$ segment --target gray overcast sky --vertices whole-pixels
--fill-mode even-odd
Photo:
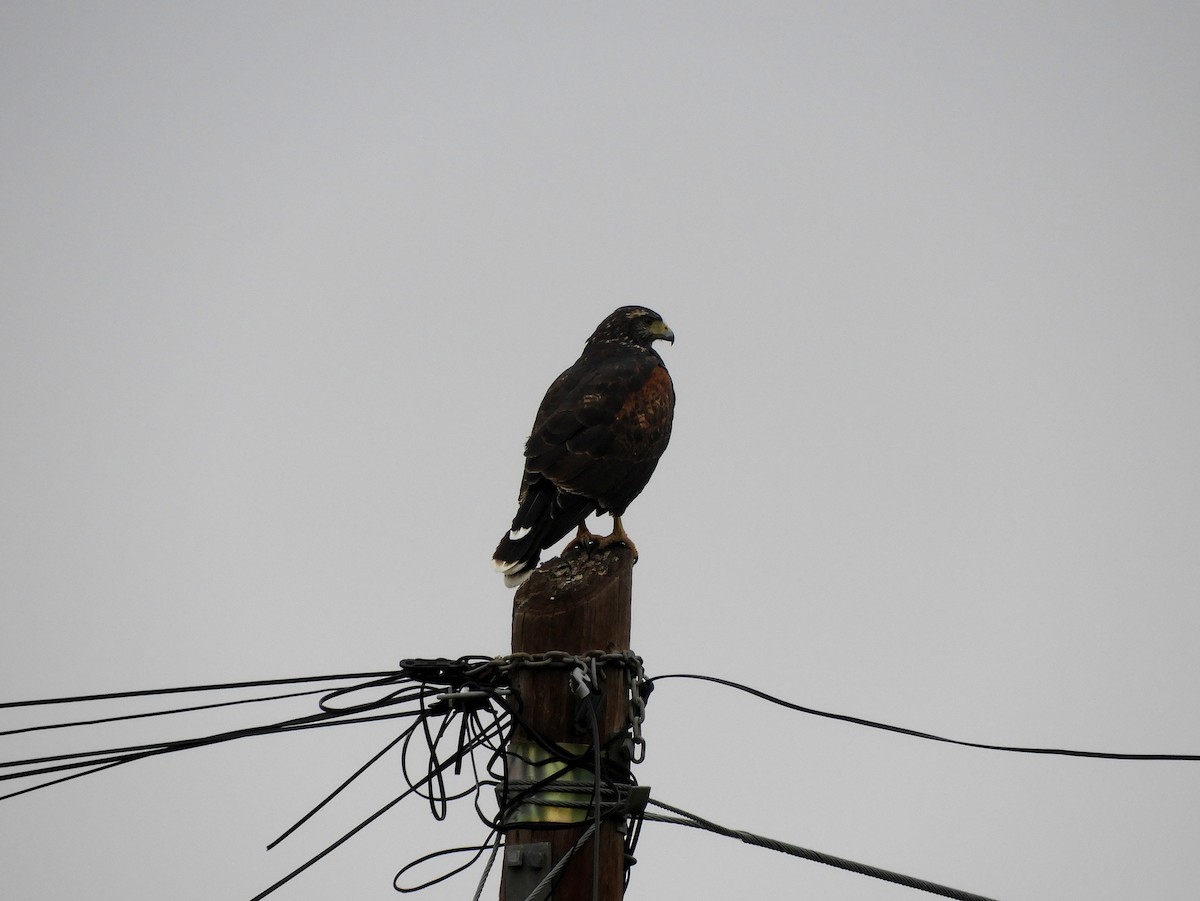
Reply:
[[[813,706],[977,741],[1139,752],[1200,752],[1196,639],[1200,625],[1200,6],[1191,3],[95,4],[5,2],[0,12],[0,553],[0,682],[4,699],[390,667],[400,657],[504,653],[512,604],[488,558],[513,513],[522,443],[543,390],[612,307],[641,302],[660,310],[679,338],[665,353],[679,396],[674,443],[625,522],[643,554],[635,573],[634,645],[653,674],[683,670],[735,678]],[[1184,898],[1200,883],[1200,765],[1020,757],[938,745],[788,713],[714,687],[663,682],[648,712],[649,757],[637,775],[659,797],[720,822],[1003,899]],[[3,898],[237,899],[252,896],[396,792],[394,769],[272,853],[262,847],[389,738],[388,726],[297,735],[174,755],[0,803]],[[647,825],[628,897],[906,899],[919,893],[675,827]],[[483,837],[467,806],[440,825],[417,803],[401,806],[276,897],[390,899],[392,873],[416,855]],[[424,894],[431,901],[470,898],[472,877]]]

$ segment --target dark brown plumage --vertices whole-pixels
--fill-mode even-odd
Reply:
[[[525,449],[525,463],[516,512],[510,532],[501,539],[493,558],[493,566],[504,574],[506,586],[519,585],[537,566],[541,552],[574,529],[579,529],[577,540],[595,540],[583,529],[586,516],[599,511],[613,514],[613,534],[599,540],[603,546],[618,541],[633,547],[622,527],[621,515],[647,484],[670,439],[675,399],[671,378],[652,343],[656,340],[674,341],[674,335],[656,312],[636,305],[617,309],[602,322],[588,340],[580,358],[551,384],[540,406]]]

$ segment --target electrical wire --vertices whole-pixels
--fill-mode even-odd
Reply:
[[[472,901],[480,901],[482,894],[496,857],[502,843],[501,841],[502,837],[500,833],[495,833],[492,850],[479,881],[474,895]]]
[[[960,901],[995,901],[986,897],[869,865],[800,847],[796,845],[752,833],[723,826],[661,801],[650,799],[649,804],[677,815],[672,817],[649,813],[644,814],[645,820],[683,825],[738,839],[743,842],[841,869]]]
[[[389,671],[283,678],[207,684],[203,685],[134,690],[87,695],[70,696],[42,699],[0,702],[0,709],[53,705],[144,697],[172,694],[230,690],[269,686],[320,682],[324,683],[331,682],[396,676],[396,671]]]
[[[43,724],[0,731],[0,737],[43,731],[95,725],[156,717],[258,703],[322,694],[329,690],[325,688],[319,688],[260,697],[247,698],[161,710],[94,718],[93,719]]]
[[[329,845],[266,889],[253,897],[250,901],[260,901],[314,865],[405,799],[417,792],[419,788],[434,781],[436,777],[453,765],[459,755],[457,754],[431,768],[431,772],[413,784],[405,791],[385,804]],[[467,753],[475,747],[476,742],[471,743],[459,753]],[[427,884],[432,885],[448,877],[440,877]]]
[[[5,761],[0,761],[0,768],[12,771],[0,773],[0,781],[29,778],[71,770],[83,770],[66,777],[58,778],[0,796],[3,800],[116,766],[151,757],[238,739],[329,726],[368,722],[415,715],[409,711],[394,711],[373,716],[359,716],[364,710],[379,708],[372,706],[345,712],[324,712],[268,724],[184,739]]]
[[[356,779],[394,747],[406,739],[418,725],[414,723],[389,742],[351,775],[275,839],[266,846],[267,850],[271,850],[292,834],[332,801]]]
[[[426,854],[411,861],[398,871],[393,880],[393,888],[400,893],[413,893],[421,891],[446,880],[470,868],[491,847],[492,853],[480,884],[481,889],[486,879],[495,855],[501,844],[501,834],[493,833],[483,845],[448,848]],[[464,864],[437,877],[413,886],[404,886],[400,884],[401,877],[410,870],[428,861],[446,856],[465,852],[474,852],[471,858]]]
[[[0,709],[39,708],[70,704],[87,708],[96,703],[141,700],[186,693],[225,693],[292,685],[324,683],[323,687],[210,703],[100,717],[96,716],[6,730],[0,737],[56,729],[81,728],[245,704],[275,702],[318,693],[320,712],[212,734],[0,761],[0,782],[41,780],[34,784],[0,795],[2,801],[145,758],[238,739],[308,729],[425,715],[432,711],[412,710],[446,689],[462,683],[467,674],[492,659],[475,655],[451,660],[441,658],[404,660],[397,670],[231,682],[81,695],[0,703]],[[329,684],[349,681],[355,684],[341,686]]]
[[[569,860],[592,840],[592,896],[598,898],[600,866],[600,827],[607,817],[625,818],[624,879],[628,883],[644,821],[672,823],[701,829],[769,849],[963,901],[987,901],[980,896],[721,825],[642,795],[636,806],[629,800],[637,785],[628,765],[636,760],[644,702],[658,682],[677,678],[719,684],[794,711],[928,740],[969,747],[1019,753],[1130,760],[1200,760],[1200,755],[1121,753],[997,745],[958,740],[867,719],[805,707],[732,680],[697,674],[675,673],[644,679],[640,659],[622,652],[637,663],[636,679],[631,678],[630,724],[602,748],[597,709],[603,691],[597,659],[552,652],[546,655],[408,659],[393,671],[237,682],[0,703],[0,709],[89,704],[197,692],[230,692],[319,683],[321,687],[156,710],[92,717],[5,730],[0,736],[103,725],[316,695],[318,711],[262,724],[183,738],[0,761],[0,782],[27,779],[42,781],[0,796],[2,800],[145,758],[238,739],[311,729],[405,719],[412,721],[267,846],[274,848],[321,812],[386,755],[396,752],[406,789],[251,900],[260,901],[307,870],[408,797],[422,797],[437,821],[446,818],[450,802],[473,795],[475,811],[489,833],[481,845],[433,852],[410,862],[397,873],[393,885],[400,892],[417,892],[471,868],[491,848],[476,894],[478,899],[508,830],[519,827],[518,809],[553,790],[553,806],[585,810],[583,823],[557,824],[537,823],[535,827],[583,829],[567,853],[546,873],[531,897],[552,890]],[[570,750],[531,727],[522,714],[520,698],[511,694],[515,666],[564,666],[579,696],[576,726],[590,734],[591,742],[583,751]],[[465,851],[475,853],[466,863],[415,886],[402,887],[400,878],[420,864]],[[518,762],[551,774],[536,781],[511,780],[508,766]],[[516,730],[542,752],[539,760],[524,756],[509,741]],[[496,813],[484,812],[483,789],[500,788]],[[467,789],[454,789],[448,780],[462,775],[467,762],[471,768]],[[590,771],[590,780],[564,781],[575,770]],[[646,812],[641,805],[647,802],[669,814]],[[579,800],[561,800],[575,790]]]
[[[950,738],[853,716],[814,709],[781,699],[768,693],[734,681],[712,676],[693,674],[676,673],[652,677],[647,680],[647,695],[658,682],[670,679],[682,679],[703,681],[723,685],[754,696],[780,706],[803,713],[910,736],[921,739],[980,749],[1016,753],[1107,759],[1151,761],[1200,761],[1200,754],[1134,753],[1107,752],[1037,747],[1009,746],[974,742]]]

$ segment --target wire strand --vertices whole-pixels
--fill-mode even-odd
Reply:
[[[310,682],[329,682],[356,679],[377,678],[395,675],[395,671],[386,671],[318,676],[282,678],[199,685],[137,690],[30,700],[0,702],[0,709],[65,704],[164,695],[168,694],[241,689],[255,687],[295,684]]]
[[[668,817],[652,813],[645,814],[643,818],[649,821],[671,823],[700,829],[724,836],[738,839],[742,842],[896,884],[960,901],[996,901],[994,899],[839,857],[742,830],[738,830],[723,826],[679,808],[652,798],[647,803],[656,807],[670,811],[678,816]]]
[[[781,699],[768,693],[734,681],[712,676],[693,674],[674,673],[652,677],[646,681],[652,686],[666,679],[682,679],[702,681],[723,685],[754,696],[774,704],[803,713],[927,740],[968,747],[1014,753],[1105,759],[1151,761],[1200,761],[1200,754],[1132,753],[1092,751],[1055,748],[998,745],[955,739],[853,716],[829,712],[807,707]]]

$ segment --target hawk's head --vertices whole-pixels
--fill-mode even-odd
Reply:
[[[613,342],[647,348],[656,340],[663,340],[673,343],[675,334],[665,323],[659,314],[645,307],[639,306],[626,306],[618,309],[603,320],[588,340],[589,345],[598,343]]]

